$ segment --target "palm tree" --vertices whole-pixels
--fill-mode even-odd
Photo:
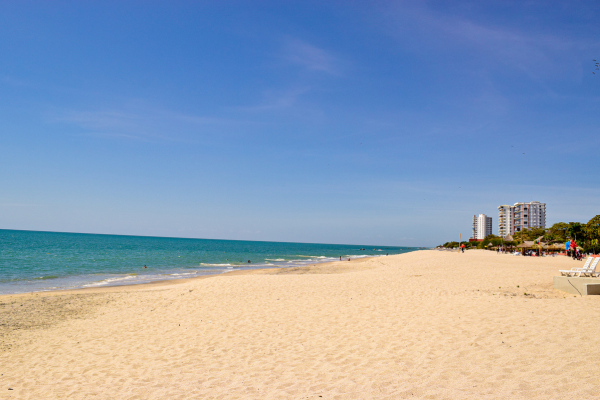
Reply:
[[[568,227],[567,228],[566,232],[568,237],[572,238],[576,243],[577,241],[577,236],[579,233],[581,238],[582,226],[582,224],[578,222],[570,222]]]

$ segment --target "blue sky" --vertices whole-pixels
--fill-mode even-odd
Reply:
[[[586,221],[600,212],[600,70],[594,76],[594,59],[600,59],[600,3],[594,1],[402,2],[176,2],[5,2],[0,7],[0,228],[232,239],[427,246],[470,235],[471,216],[482,212],[492,216],[497,224],[497,205],[536,200],[547,203],[548,221]]]

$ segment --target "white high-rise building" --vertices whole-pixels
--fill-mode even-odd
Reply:
[[[502,205],[498,207],[499,212],[498,219],[498,231],[499,236],[504,237],[512,233],[512,206],[508,205]]]
[[[499,213],[499,235],[503,237],[525,229],[536,228],[545,228],[546,224],[546,204],[538,201],[531,202],[522,202],[516,203],[512,206],[508,205],[502,205],[498,207]]]
[[[473,215],[473,221],[472,238],[481,240],[485,238],[485,236],[492,234],[492,218],[485,215],[485,214]]]

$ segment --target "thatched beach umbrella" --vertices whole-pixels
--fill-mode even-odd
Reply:
[[[544,248],[551,251],[556,251],[565,250],[565,246],[564,244],[557,243],[553,244],[545,245]]]
[[[532,241],[523,241],[525,242],[516,246],[517,248],[521,248],[528,249],[533,247],[534,246],[534,242]]]

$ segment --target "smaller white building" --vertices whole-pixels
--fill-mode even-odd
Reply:
[[[485,214],[473,215],[473,221],[472,238],[475,239],[482,240],[488,235],[492,235],[492,218],[485,215]]]

